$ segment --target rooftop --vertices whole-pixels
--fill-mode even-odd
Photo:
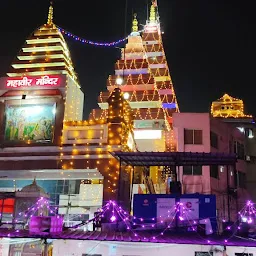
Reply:
[[[128,165],[135,166],[171,166],[202,165],[200,166],[209,165],[235,165],[237,158],[235,154],[219,153],[209,153],[187,152],[111,152],[111,155]]]
[[[225,241],[226,238],[222,236],[211,236],[203,237],[198,234],[183,234],[166,234],[153,238],[153,233],[146,232],[140,233],[138,231],[138,236],[136,236],[132,233],[126,232],[99,232],[101,231],[88,232],[77,230],[68,230],[58,234],[52,234],[50,235],[45,233],[31,234],[26,230],[20,230],[18,233],[16,230],[0,229],[0,237],[19,238],[38,238],[61,239],[84,240],[111,241],[124,242],[148,242],[152,243],[185,244],[210,245],[236,246],[255,247],[256,240],[252,239],[234,236],[229,239]]]

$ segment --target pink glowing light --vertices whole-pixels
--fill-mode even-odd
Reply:
[[[111,222],[117,221],[116,220],[116,216],[112,215],[111,219],[110,217]]]

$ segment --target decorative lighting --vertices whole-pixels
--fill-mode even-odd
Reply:
[[[244,114],[244,104],[242,100],[229,96],[231,95],[225,94],[221,97],[221,98],[213,102],[212,101],[211,109],[211,113],[213,117],[230,118],[253,118],[251,117],[253,116]]]
[[[116,220],[116,216],[114,215],[112,215],[111,219],[110,217],[111,222],[117,221]]]
[[[123,95],[123,97],[126,101],[127,100],[130,98],[130,94],[127,92],[126,91]]]
[[[74,39],[76,41],[80,42],[84,44],[87,44],[95,46],[106,47],[113,47],[124,42],[128,39],[129,36],[127,36],[123,38],[116,41],[110,42],[97,42],[86,39],[83,38],[73,34],[70,32],[60,27],[58,27],[59,31],[63,34],[69,37]],[[141,30],[137,32],[140,33],[144,30]]]
[[[116,84],[118,85],[122,85],[123,83],[123,78],[119,77],[116,79]]]

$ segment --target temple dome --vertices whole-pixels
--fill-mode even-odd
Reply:
[[[47,23],[41,26],[37,29],[29,36],[18,54],[17,58],[13,61],[10,72],[6,74],[10,77],[33,76],[47,75],[52,74],[62,74],[69,75],[73,80],[77,82],[77,76],[75,72],[68,47],[66,42],[60,30],[53,22],[53,9],[52,4],[49,9],[48,19]]]
[[[21,191],[21,192],[32,193],[38,192],[46,194],[44,193],[46,193],[43,188],[38,185],[37,184],[36,179],[34,179],[33,183],[22,188]]]

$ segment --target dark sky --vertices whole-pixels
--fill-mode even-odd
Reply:
[[[181,111],[190,112],[209,112],[211,101],[216,99],[226,92],[243,99],[248,113],[256,114],[255,102],[256,88],[255,78],[256,40],[255,31],[256,19],[254,1],[202,0],[159,0],[159,9],[162,26],[164,32],[163,39],[165,50]],[[61,27],[81,37],[97,41],[114,41],[124,36],[125,30],[125,0],[54,0],[54,22]],[[1,2],[0,27],[1,31],[0,44],[0,76],[4,76],[8,70],[12,61],[28,36],[39,26],[46,22],[49,3],[49,0],[7,0]],[[97,107],[97,97],[100,91],[105,90],[107,77],[114,72],[114,64],[120,55],[120,49],[95,47],[84,45],[71,39],[67,39],[73,61],[85,94],[85,118],[91,109]],[[130,30],[133,10],[138,13],[138,18],[141,24],[145,23],[146,15],[146,6],[147,0],[128,0],[127,34]]]

